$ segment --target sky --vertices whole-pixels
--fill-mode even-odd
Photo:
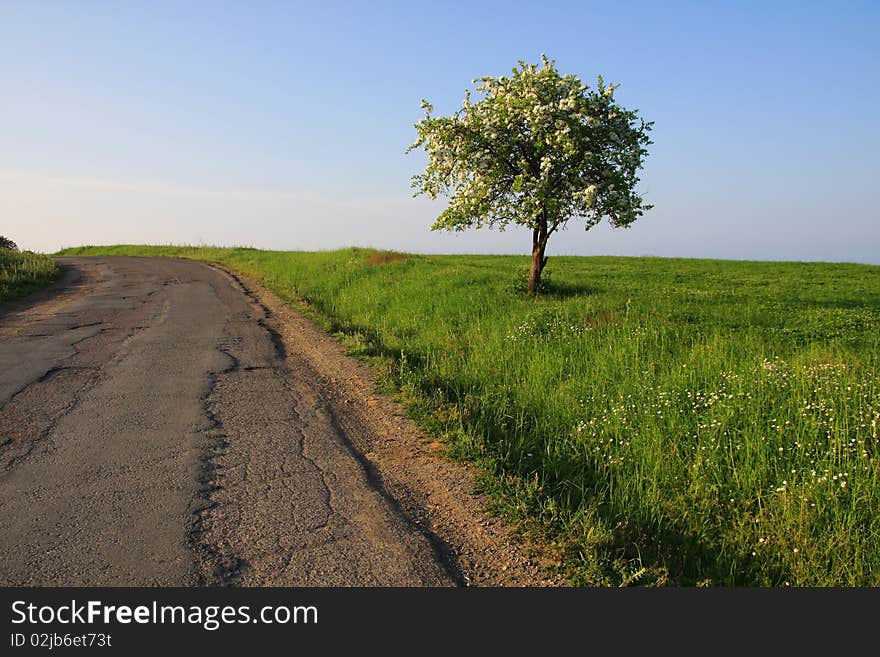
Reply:
[[[0,232],[28,250],[51,252],[66,246],[119,243],[236,245],[288,250],[318,250],[357,246],[435,253],[529,253],[531,236],[521,230],[450,233],[429,230],[445,203],[411,195],[410,179],[426,164],[424,152],[404,153],[414,139],[423,97],[441,114],[456,111],[473,78],[508,74],[518,61],[538,62],[545,52],[561,70],[594,85],[596,74],[620,85],[614,97],[655,124],[639,190],[654,208],[628,229],[611,229],[606,222],[588,231],[573,223],[550,240],[548,254],[598,254],[880,263],[880,212],[877,201],[880,144],[880,2],[865,2],[433,2],[117,2],[0,0]]]

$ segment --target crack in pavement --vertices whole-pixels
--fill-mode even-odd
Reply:
[[[239,361],[229,352],[227,347],[220,347],[220,351],[229,359],[228,367],[217,372],[209,373],[207,394],[202,399],[203,413],[208,418],[209,424],[203,432],[208,444],[203,447],[197,466],[198,470],[198,489],[196,495],[190,503],[191,513],[190,523],[187,532],[189,545],[199,558],[198,581],[202,586],[228,586],[237,584],[242,570],[246,567],[246,563],[233,555],[225,555],[219,547],[205,540],[207,514],[220,504],[212,500],[212,494],[221,487],[215,475],[219,460],[228,448],[228,440],[221,421],[211,403],[211,397],[215,391],[220,377],[239,368]]]

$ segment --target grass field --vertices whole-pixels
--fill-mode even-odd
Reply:
[[[124,246],[70,249],[65,254],[141,254],[181,256],[220,262],[255,278],[292,303],[306,304],[359,355],[374,358],[422,426],[445,438],[451,455],[477,462],[484,473],[481,482],[500,511],[542,540],[577,585],[880,585],[880,470],[877,451],[880,426],[880,267],[842,264],[747,262],[620,257],[550,258],[550,293],[534,300],[519,293],[525,256],[402,256],[361,250],[314,253],[227,249]]]
[[[49,284],[60,275],[61,270],[49,256],[27,252],[23,253],[6,249],[0,249],[0,304],[19,298]]]

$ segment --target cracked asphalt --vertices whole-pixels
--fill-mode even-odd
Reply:
[[[316,373],[286,355],[283,340],[268,320],[269,310],[231,275],[195,262],[166,259],[103,257],[59,259],[67,271],[58,289],[0,310],[0,585],[249,586],[405,586],[454,585],[462,583],[430,532],[410,519],[373,478],[324,397]]]

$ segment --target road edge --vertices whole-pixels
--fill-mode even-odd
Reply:
[[[552,587],[569,585],[560,573],[548,567],[538,546],[528,544],[513,528],[487,510],[485,498],[475,491],[476,468],[443,455],[432,440],[407,414],[403,404],[377,391],[377,373],[370,365],[347,355],[343,345],[302,313],[294,309],[257,281],[222,264],[202,262],[221,272],[236,286],[262,306],[273,331],[284,341],[288,358],[309,367],[321,387],[319,392],[328,405],[334,420],[348,438],[352,449],[374,484],[394,500],[408,520],[428,534],[436,536],[441,558],[458,571],[466,586]]]

